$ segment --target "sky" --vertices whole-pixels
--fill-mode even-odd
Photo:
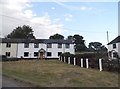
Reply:
[[[65,38],[70,35],[78,34],[84,37],[85,43],[87,47],[90,42],[100,42],[104,45],[107,46],[108,41],[107,40],[107,30],[108,32],[109,38],[109,42],[118,36],[118,0],[70,0],[50,0],[52,1],[44,0],[1,0],[0,3],[1,12],[0,13],[0,22],[1,28],[0,33],[0,37],[3,37],[10,33],[10,32],[18,26],[28,25],[32,27],[35,35],[37,39],[48,39],[50,35],[52,35],[58,33],[65,36]]]

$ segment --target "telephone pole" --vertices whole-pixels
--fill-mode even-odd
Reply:
[[[107,41],[109,44],[109,35],[107,30]]]

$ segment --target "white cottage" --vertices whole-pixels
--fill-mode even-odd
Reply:
[[[109,58],[112,59],[118,59],[116,58],[120,57],[120,36],[117,37],[109,43],[108,42],[108,46]]]
[[[8,57],[24,58],[38,58],[40,54],[40,52],[45,59],[46,58],[58,58],[60,54],[67,52],[68,52],[72,54],[74,54],[75,53],[74,46],[73,42],[70,40],[60,40],[44,39],[4,39],[6,38],[2,39],[1,46],[0,46],[1,48],[0,49],[2,49],[1,55],[6,55]],[[43,51],[44,49],[44,53],[41,53],[41,48]]]

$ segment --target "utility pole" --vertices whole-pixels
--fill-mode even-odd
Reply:
[[[109,39],[108,30],[107,33],[107,43],[109,43]]]

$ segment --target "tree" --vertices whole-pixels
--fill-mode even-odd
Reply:
[[[89,50],[92,51],[107,51],[107,48],[103,45],[101,44],[103,43],[97,42],[90,42],[88,46],[89,46]]]
[[[50,39],[64,39],[64,36],[56,33],[56,34],[53,35],[48,38]]]
[[[78,52],[87,51],[87,47],[85,45],[85,40],[83,40],[83,36],[78,35],[80,34],[74,34],[76,35],[72,36],[71,35],[66,38],[69,40],[70,40],[74,41],[75,45],[75,51]]]
[[[33,31],[31,27],[27,25],[23,25],[22,27],[20,26],[16,27],[11,33],[6,36],[6,38],[34,38],[35,40],[35,36],[33,35]]]

